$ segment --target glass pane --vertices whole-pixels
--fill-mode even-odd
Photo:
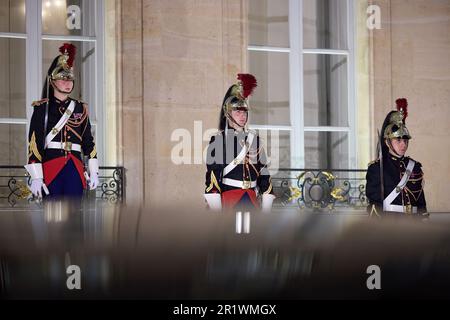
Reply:
[[[0,32],[25,33],[26,33],[25,10],[25,0],[0,0]]]
[[[42,5],[42,34],[61,35],[94,36],[95,36],[96,6],[96,0],[84,1],[86,0],[43,0]]]
[[[281,168],[290,168],[290,131],[272,130],[258,130],[259,135],[268,158],[270,162],[269,168],[271,172],[276,171]]]
[[[307,48],[334,49],[347,49],[347,8],[346,4],[347,0],[303,0],[303,25],[304,47]]]
[[[304,108],[305,126],[348,126],[348,102],[347,79],[347,56],[329,55],[304,54]]]
[[[349,169],[348,158],[348,134],[344,132],[305,132],[305,167],[311,169]]]
[[[250,100],[250,123],[261,125],[290,125],[289,98],[289,54],[283,53],[251,52],[250,50],[249,55],[250,73],[254,74],[258,82],[258,86]]]
[[[25,64],[26,60],[25,53],[26,42],[25,39],[14,39],[0,38],[0,118],[26,118],[26,69]]]
[[[3,150],[0,153],[0,165],[23,165],[27,163],[27,159],[26,150],[27,146],[26,125],[18,124],[0,124],[0,150]]]
[[[78,42],[72,41],[71,43],[76,46],[77,51],[74,64],[75,82],[74,89],[70,96],[75,99],[80,99],[86,102],[89,106],[89,116],[92,121],[96,119],[95,104],[96,100],[95,85],[95,72],[96,68],[95,63],[95,45],[91,42]],[[59,47],[63,45],[64,41],[46,40],[48,41],[43,41],[43,68],[42,68],[44,76],[47,75],[50,66],[52,62],[59,54]],[[44,85],[45,78],[44,77],[43,83]]]
[[[289,25],[288,21],[289,11],[289,0],[249,0],[249,44],[252,45],[272,46],[281,47],[289,47]]]

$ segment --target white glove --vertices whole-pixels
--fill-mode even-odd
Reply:
[[[29,186],[29,188],[32,193],[35,197],[42,198],[42,188],[47,196],[48,194],[49,196],[49,191],[46,185],[43,183],[43,179],[33,179],[31,182],[31,186]]]
[[[99,184],[98,172],[93,174],[91,173],[89,181],[89,186],[90,190],[92,190],[96,189]]]
[[[43,173],[42,164],[40,163],[32,163],[24,166],[27,171],[29,174],[32,180],[37,179],[43,179]]]
[[[44,191],[48,196],[49,192],[49,191],[46,186],[43,182],[43,175],[42,164],[40,163],[31,163],[33,164],[28,164],[24,166],[28,173],[30,174],[31,178],[31,186],[29,186],[29,188],[32,193],[35,197],[42,198],[42,189],[44,189]]]
[[[220,211],[222,208],[221,195],[218,193],[211,193],[209,194],[204,194],[204,196],[211,210],[216,211]]]
[[[31,181],[31,185],[29,188],[32,193],[35,197],[42,198],[43,179],[34,179]]]
[[[263,212],[267,213],[271,211],[272,207],[273,199],[274,201],[275,197],[273,194],[263,194],[262,197],[262,201],[261,208],[262,212]]]
[[[90,190],[92,190],[96,189],[99,184],[98,171],[99,171],[98,160],[99,159],[90,159],[88,160],[89,174],[89,186]]]

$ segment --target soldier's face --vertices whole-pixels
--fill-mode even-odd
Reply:
[[[247,111],[239,110],[232,110],[231,113],[232,118],[242,127],[244,127],[247,121]]]
[[[55,80],[53,83],[60,92],[66,93],[70,93],[72,90],[74,85],[72,80]]]
[[[391,144],[394,150],[398,155],[403,156],[406,152],[408,148],[408,139],[405,139],[398,138],[394,139],[391,139]]]

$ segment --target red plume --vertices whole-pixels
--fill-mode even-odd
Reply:
[[[65,43],[59,49],[59,51],[63,54],[67,53],[69,57],[67,61],[68,66],[71,68],[72,68],[75,56],[76,51],[76,47],[73,44]]]
[[[255,87],[256,89],[257,85],[257,81],[255,77],[253,75],[249,74],[238,74],[237,79],[241,81],[242,82],[243,90],[243,97],[244,99],[251,95]]]
[[[407,109],[408,105],[407,99],[404,98],[400,98],[396,100],[397,109],[399,112],[402,108],[404,116],[403,119],[404,121],[407,117],[408,113]]]

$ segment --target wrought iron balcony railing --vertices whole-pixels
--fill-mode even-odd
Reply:
[[[365,193],[365,175],[368,170],[350,169],[279,169],[278,173],[272,177],[272,181],[274,192],[277,197],[273,206],[297,206],[301,209],[324,210],[333,210],[343,208],[363,209],[368,205]]]
[[[297,207],[301,209],[324,210],[337,210],[343,208],[364,209],[367,205],[367,199],[365,193],[365,175],[367,170],[337,169],[279,169],[278,173],[272,176],[272,181],[274,192],[277,197],[274,203],[275,207]],[[23,166],[0,166],[0,207],[26,208],[30,205],[30,193],[27,187],[29,179]],[[122,203],[125,199],[125,172],[124,167],[100,167],[100,184],[96,191],[86,191],[85,196],[90,199],[103,200],[110,203]]]
[[[0,207],[8,207],[21,208],[30,206],[31,198],[31,194],[27,186],[29,182],[29,178],[23,166],[0,166]],[[90,199],[103,200],[112,203],[120,203],[124,201],[125,196],[124,171],[124,167],[119,167],[105,166],[100,168],[99,177],[100,183],[95,191],[85,191],[85,197]]]

